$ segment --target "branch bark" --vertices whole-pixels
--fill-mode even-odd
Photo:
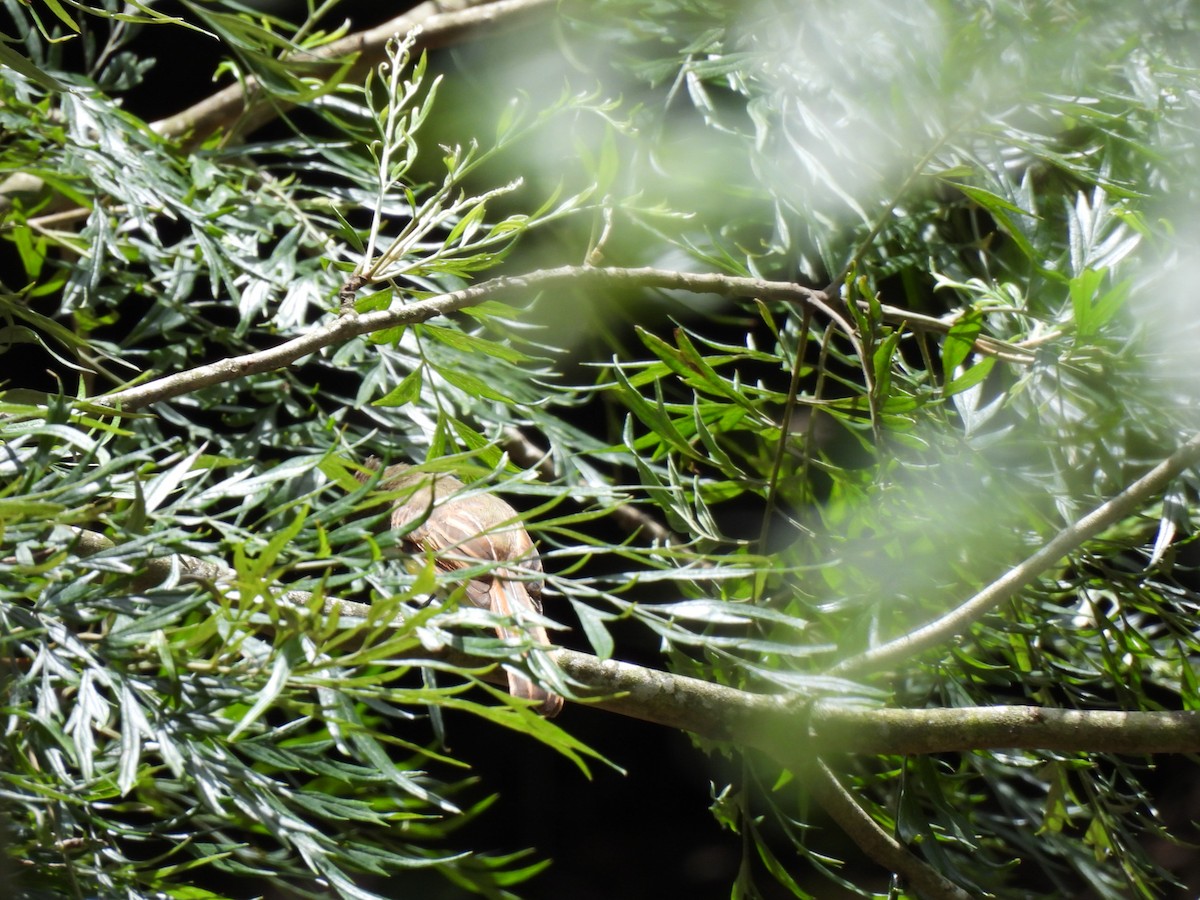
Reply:
[[[755,297],[791,303],[807,304],[833,318],[840,318],[823,293],[796,284],[714,274],[698,274],[650,268],[599,268],[583,266],[564,266],[520,276],[501,276],[461,290],[367,314],[347,312],[308,333],[265,350],[226,359],[105,395],[89,401],[129,411],[174,398],[204,387],[282,368],[308,355],[368,333],[421,322],[515,292],[532,292],[574,285],[596,289],[643,288],[714,294],[726,297]]]
[[[308,63],[328,61],[332,73],[340,60],[355,57],[347,77],[358,78],[385,59],[387,41],[419,27],[420,33],[414,47],[419,51],[454,44],[481,33],[492,37],[497,31],[520,26],[533,15],[554,6],[558,0],[429,0],[380,25],[351,34],[296,58]],[[293,107],[266,94],[253,74],[220,90],[180,112],[151,123],[149,127],[163,137],[180,141],[182,150],[191,149],[222,129],[239,136],[250,134]],[[19,171],[0,182],[0,214],[11,207],[10,194],[36,194],[46,186],[42,178]],[[55,211],[60,207],[53,203],[47,211]]]
[[[908,755],[1000,749],[1020,749],[1071,752],[1101,752],[1129,755],[1196,752],[1200,745],[1200,710],[1162,711],[1076,710],[1023,706],[968,707],[944,709],[888,709],[823,703],[814,705],[809,726],[823,753],[838,752],[869,754],[901,753]]]
[[[576,695],[589,706],[662,726],[681,729],[706,739],[757,749],[792,771],[803,770],[817,754],[844,753],[907,755],[1008,748],[1136,754],[1200,752],[1200,711],[1064,710],[1025,706],[969,707],[942,709],[879,708],[814,698],[811,704],[793,694],[761,694],[563,648],[550,654],[555,663],[577,688]],[[175,579],[216,583],[233,580],[236,573],[228,565],[181,554],[147,559],[140,566],[143,587]],[[353,601],[326,597],[320,615],[346,617],[348,627],[370,615],[370,606]],[[113,541],[98,532],[79,530],[73,551],[82,558],[114,547]],[[477,669],[481,660],[449,647],[441,653],[450,664]],[[287,602],[306,609],[313,596],[305,591],[288,591],[279,596]],[[507,677],[498,668],[487,679],[503,685]],[[393,626],[404,627],[404,619],[396,619]]]
[[[306,356],[366,334],[392,327],[415,324],[513,293],[543,291],[572,286],[603,290],[641,288],[759,299],[806,305],[850,329],[830,298],[822,292],[794,283],[708,273],[692,273],[646,267],[637,268],[565,266],[540,270],[525,275],[497,277],[465,289],[363,315],[349,311],[303,335],[284,342],[272,348],[207,364],[94,398],[88,402],[131,411],[208,386],[282,368]],[[907,323],[912,315],[899,307],[883,308],[884,319],[897,324]],[[976,342],[976,349],[995,355],[996,351],[982,335]]]
[[[971,896],[907,849],[894,837],[886,832],[841,783],[834,772],[822,760],[816,760],[808,786],[820,805],[867,856],[886,868],[902,876],[910,887],[926,900],[971,900]]]

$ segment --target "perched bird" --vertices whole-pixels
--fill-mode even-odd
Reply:
[[[464,483],[446,474],[413,471],[406,463],[384,468],[377,488],[391,492],[411,491],[400,496],[391,514],[391,526],[396,529],[409,529],[402,539],[409,550],[432,553],[436,567],[449,573],[491,562],[512,562],[526,571],[542,572],[539,555],[513,507],[495,495],[482,492],[466,496]],[[496,629],[500,637],[519,637],[522,631],[543,647],[550,645],[546,630],[539,625],[522,621],[521,611],[541,614],[541,580],[518,581],[513,571],[500,564],[470,577],[465,586],[466,597],[476,606],[489,609],[520,624]],[[563,698],[536,685],[511,669],[508,673],[510,694],[538,702],[537,710],[545,717],[554,717],[563,709]],[[367,469],[378,469],[379,461],[373,457],[364,463]],[[365,482],[368,474],[360,472],[359,479]]]

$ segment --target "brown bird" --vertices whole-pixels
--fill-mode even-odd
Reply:
[[[402,539],[408,550],[432,553],[438,569],[450,573],[488,562],[511,562],[539,574],[542,570],[539,555],[513,507],[495,495],[480,492],[466,497],[463,483],[449,475],[413,471],[407,463],[386,467],[377,486],[381,491],[412,491],[398,499],[391,516],[392,528],[409,529]],[[465,595],[475,605],[516,621],[516,627],[497,627],[499,637],[520,637],[523,631],[544,647],[550,644],[546,630],[540,625],[521,622],[521,611],[541,614],[541,580],[518,581],[512,571],[500,565],[472,576],[465,584]],[[563,698],[539,687],[520,674],[508,670],[509,690],[512,695],[538,702],[537,711],[548,718],[558,715],[564,705]],[[369,469],[378,469],[379,461],[373,457],[364,464]],[[366,481],[368,476],[361,472],[358,479]]]

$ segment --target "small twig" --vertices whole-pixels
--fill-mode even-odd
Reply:
[[[137,559],[137,574],[132,586],[140,590],[156,585],[178,581],[209,583],[228,583],[236,581],[237,571],[223,562],[203,559],[185,554],[174,554],[166,556]],[[117,545],[112,540],[100,533],[84,529],[75,529],[76,540],[71,549],[82,558],[112,549]],[[282,591],[278,597],[283,601],[301,606],[311,600],[311,593],[302,591]]]
[[[925,168],[937,155],[955,132],[957,128],[953,127],[948,129],[934,141],[932,145],[910,170],[905,180],[879,212],[869,231],[859,242],[841,271],[832,279],[825,289],[825,293],[833,296],[841,287],[847,277],[864,256],[891,218],[896,208],[919,178],[925,174]]]
[[[799,337],[793,356],[789,385],[783,410],[780,416],[780,430],[781,438],[776,445],[768,478],[768,490],[759,528],[759,547],[769,547],[770,528],[775,515],[780,487],[780,477],[785,459],[790,449],[790,428],[799,398],[801,377],[803,372],[812,312],[811,308],[805,307],[802,311],[801,321],[798,333]],[[803,476],[805,480],[813,446],[811,427],[815,417],[810,415],[808,431],[803,461]],[[781,357],[785,353],[781,345]]]
[[[1045,341],[1041,339],[1015,343],[1005,341],[985,335],[978,335],[974,342],[974,350],[985,355],[994,357],[1004,362],[1022,365],[1032,365],[1036,360],[1036,356],[1027,349]],[[914,331],[948,334],[954,325],[954,320],[926,315],[894,306],[884,304],[878,307],[885,320],[891,323],[906,325]],[[860,308],[867,310],[869,305],[865,301],[859,303]]]
[[[1170,456],[1118,494],[1063,529],[1037,551],[950,612],[896,639],[838,663],[829,671],[830,675],[855,677],[899,663],[964,633],[983,616],[1014,596],[1043,572],[1106,528],[1133,514],[1153,496],[1166,488],[1169,482],[1200,460],[1200,433],[1196,433]]]

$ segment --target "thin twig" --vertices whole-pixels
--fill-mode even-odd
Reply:
[[[1171,481],[1200,460],[1200,433],[1196,433],[1170,456],[1115,496],[1060,531],[1037,551],[956,608],[907,634],[838,663],[829,671],[830,675],[855,677],[899,663],[963,634],[980,618],[1014,596],[1044,571],[1102,531],[1136,512],[1152,497],[1165,489]]]
[[[891,218],[897,206],[906,196],[909,190],[925,173],[925,168],[937,155],[955,132],[956,127],[951,127],[938,137],[922,157],[910,170],[905,180],[879,212],[869,231],[859,242],[841,271],[831,279],[824,292],[832,296],[837,294],[848,276],[862,259]]]
[[[628,534],[635,534],[652,544],[667,545],[683,543],[685,538],[673,532],[646,511],[628,503],[621,503],[609,508],[608,515]],[[523,468],[535,470],[542,481],[554,482],[558,476],[551,457],[539,448],[517,428],[509,427],[503,431],[503,444],[512,459]]]
[[[978,335],[974,342],[974,350],[982,354],[994,357],[1004,362],[1022,365],[1032,365],[1036,360],[1036,355],[1027,348],[1037,346],[1033,340],[1019,343],[1009,342],[985,335]],[[878,307],[884,319],[891,323],[907,325],[913,331],[949,334],[954,324],[953,318],[941,318],[919,313],[899,307],[884,304]],[[858,304],[865,311],[870,307],[864,300]],[[1045,343],[1039,338],[1038,343]]]

